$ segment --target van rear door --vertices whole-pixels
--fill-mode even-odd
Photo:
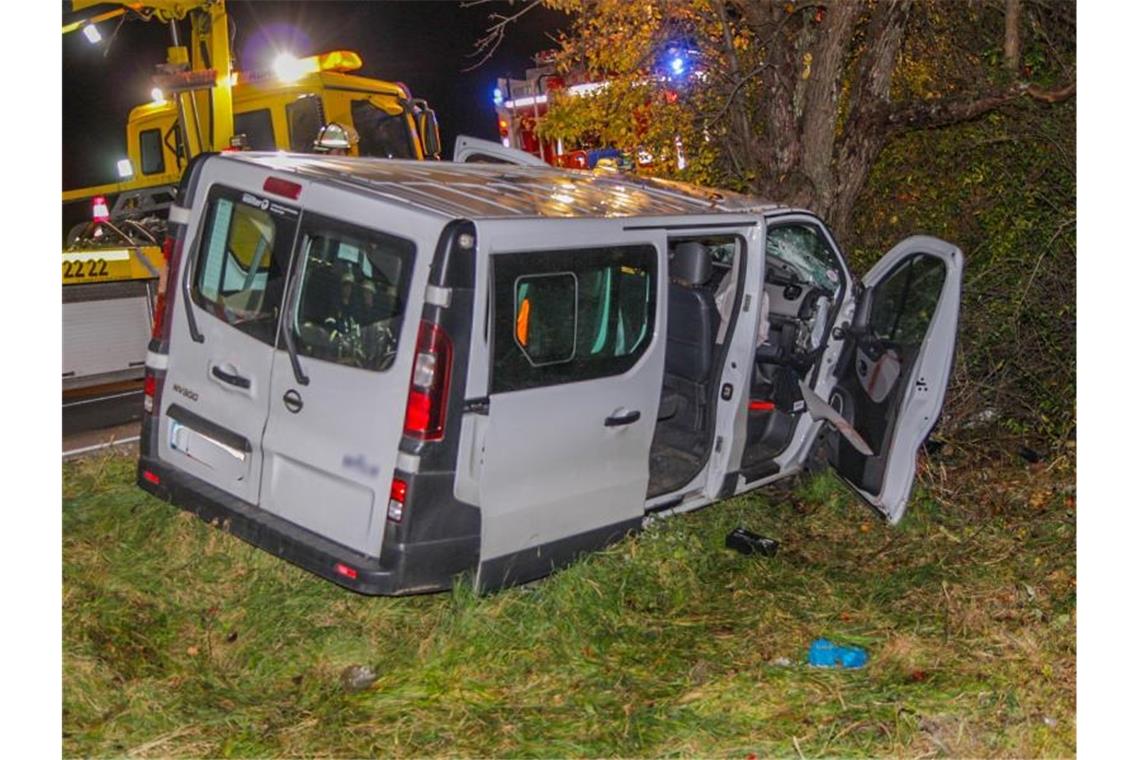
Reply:
[[[172,320],[169,358],[160,416],[158,458],[252,505],[257,503],[261,468],[261,437],[267,415],[277,322],[299,213],[295,207],[273,198],[261,190],[265,172],[231,162],[210,162],[192,207],[202,210],[186,242],[186,263],[178,280],[182,289]]]
[[[368,556],[379,557],[390,489],[402,432],[413,357],[431,256],[443,222],[403,207],[393,209],[367,197],[316,184],[303,193],[304,206],[279,345],[273,360],[273,378],[263,445],[265,454],[260,507],[300,526]]]
[[[643,515],[649,476],[648,461],[664,372],[667,271],[665,240],[661,230],[626,231],[620,219],[485,220],[476,224],[479,246],[478,289],[488,296],[476,309],[476,324],[485,327],[475,332],[469,373],[465,449],[470,452],[482,527],[477,585],[485,590],[542,576],[582,551],[609,543],[638,525]]]

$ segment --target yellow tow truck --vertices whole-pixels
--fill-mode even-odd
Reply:
[[[63,254],[63,388],[65,395],[85,394],[122,383],[141,383],[154,303],[166,266],[162,250],[168,210],[176,198],[178,183],[190,159],[202,152],[236,150],[312,152],[329,125],[337,125],[354,138],[343,151],[351,155],[424,160],[439,158],[440,140],[436,115],[424,100],[414,98],[405,85],[354,75],[364,64],[357,52],[338,50],[299,59],[283,53],[265,70],[236,70],[230,51],[230,30],[224,0],[71,0],[74,12],[118,6],[63,26],[64,34],[78,32],[98,41],[98,24],[122,16],[167,24],[172,38],[165,62],[156,66],[151,102],[132,108],[126,125],[127,154],[117,162],[119,182],[64,191],[63,203],[89,202],[92,216],[67,232]]]

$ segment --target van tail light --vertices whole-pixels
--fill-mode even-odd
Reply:
[[[415,356],[407,401],[404,428],[405,434],[423,440],[442,440],[446,418],[446,404],[449,387],[452,353],[451,341],[441,327],[433,323],[422,321],[418,332]]]
[[[148,370],[146,373],[144,381],[144,398],[143,403],[145,414],[153,414],[156,407],[155,400],[156,402],[157,379],[154,373]]]
[[[403,517],[407,491],[407,483],[399,478],[394,478],[391,485],[390,498],[388,506],[387,519],[393,522],[400,522]]]
[[[173,251],[175,243],[175,238],[168,235],[164,240],[162,247],[162,253],[165,264],[164,272],[160,275],[158,290],[156,297],[152,325],[152,339],[165,340],[169,334],[170,316],[168,312],[169,300],[167,296],[167,284],[173,275],[172,268]]]

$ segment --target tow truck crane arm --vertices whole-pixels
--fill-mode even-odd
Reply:
[[[97,6],[118,5],[122,7],[62,27],[65,34],[95,23],[128,13],[132,13],[146,20],[158,21],[169,25],[172,37],[165,66],[165,89],[173,94],[177,102],[184,142],[190,157],[207,150],[221,150],[229,146],[234,130],[232,59],[229,43],[229,26],[224,0],[71,0],[72,10],[78,12]],[[208,135],[203,136],[195,90],[209,89],[212,121]],[[188,18],[191,26],[189,49],[182,44],[177,23]],[[193,120],[187,118],[187,107]]]

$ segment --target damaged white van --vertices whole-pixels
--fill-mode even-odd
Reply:
[[[141,487],[286,560],[360,593],[407,594],[445,589],[464,573],[483,591],[533,579],[640,528],[647,515],[690,511],[794,473],[820,445],[841,477],[892,523],[902,517],[914,477],[916,452],[938,418],[952,363],[964,259],[958,248],[928,236],[905,239],[858,283],[824,224],[815,215],[737,195],[614,174],[577,173],[545,167],[243,153],[203,156],[186,172],[171,227],[167,282],[147,360],[146,403],[137,480]]]

